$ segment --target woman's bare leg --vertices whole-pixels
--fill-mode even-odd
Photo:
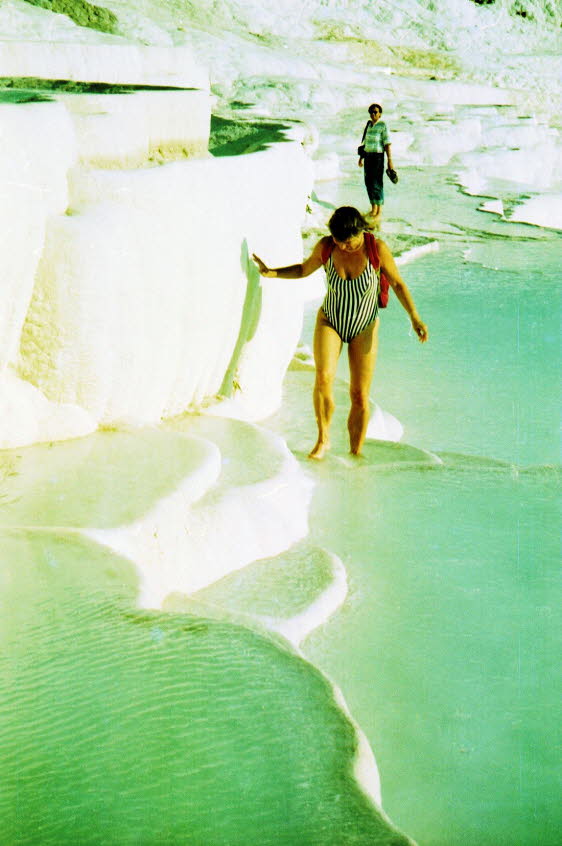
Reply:
[[[313,397],[314,407],[318,429],[318,440],[309,454],[309,458],[321,459],[329,448],[329,429],[335,405],[333,397],[333,385],[337,363],[342,347],[342,342],[338,334],[328,322],[322,310],[320,308],[317,318],[314,336],[314,355],[316,370]]]
[[[361,333],[349,342],[348,351],[350,374],[350,390],[351,406],[348,421],[348,427],[350,442],[350,450],[353,455],[360,455],[365,438],[369,419],[369,393],[377,357],[379,320],[378,318]]]

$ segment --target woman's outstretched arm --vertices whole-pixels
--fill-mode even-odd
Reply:
[[[428,340],[428,330],[426,324],[421,320],[410,292],[399,272],[394,259],[390,250],[384,242],[377,240],[377,246],[382,270],[387,278],[398,299],[408,315],[419,340],[423,343]]]
[[[310,256],[301,263],[278,268],[270,268],[254,253],[252,257],[256,264],[261,275],[270,278],[300,279],[309,275],[322,266],[322,245],[328,239],[323,237],[315,246]]]

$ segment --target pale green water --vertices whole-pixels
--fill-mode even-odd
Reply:
[[[233,844],[386,844],[407,845],[376,812],[351,778],[356,736],[333,699],[330,685],[311,666],[277,644],[242,627],[192,616],[134,611],[135,577],[130,564],[84,538],[60,531],[4,531],[0,548],[3,590],[0,734],[2,738],[1,844],[10,844],[195,844],[199,846]]]
[[[431,341],[422,348],[404,334],[409,330],[400,306],[387,309],[381,327],[381,350],[375,390],[377,401],[404,422],[404,439],[428,449],[446,449],[498,459],[522,465],[560,463],[559,417],[562,395],[560,384],[560,342],[561,290],[559,282],[560,238],[552,242],[529,246],[529,265],[521,272],[493,270],[462,261],[460,250],[444,249],[404,268],[405,277],[412,282],[421,312],[430,327]],[[512,249],[524,251],[528,245],[515,242]]]
[[[349,706],[371,740],[381,772],[385,808],[400,825],[423,844],[557,844],[562,821],[558,802],[559,720],[560,591],[557,580],[559,541],[559,475],[549,471],[514,475],[509,469],[475,461],[464,466],[446,455],[444,467],[377,470],[375,466],[333,472],[330,485],[322,485],[314,502],[313,537],[341,555],[351,579],[351,599],[333,621],[307,641],[304,652],[338,681],[345,690]]]
[[[342,686],[351,710],[371,741],[381,773],[384,808],[403,829],[425,846],[555,846],[562,837],[560,802],[560,664],[561,652],[559,560],[560,516],[560,236],[523,226],[507,247],[504,238],[511,228],[473,210],[478,201],[461,196],[450,185],[447,208],[451,225],[480,223],[490,231],[462,230],[441,235],[441,250],[406,266],[403,271],[430,330],[430,342],[422,347],[410,334],[407,319],[394,298],[382,318],[380,351],[374,390],[376,401],[404,423],[404,447],[367,445],[364,460],[352,465],[347,458],[345,423],[348,401],[344,385],[338,388],[333,453],[322,466],[310,468],[319,483],[313,504],[311,539],[340,555],[350,576],[350,598],[338,614],[305,642],[304,652]],[[313,375],[295,371],[287,379],[287,409],[274,420],[300,457],[313,442],[314,424],[308,398]],[[499,259],[509,269],[495,270],[462,259],[468,248],[484,260]],[[407,443],[439,454],[441,466],[412,453]],[[304,332],[310,342],[313,309]],[[446,193],[441,181],[435,190],[436,195]],[[348,373],[344,354],[339,372]]]
[[[355,732],[337,704],[329,681],[283,642],[224,620],[183,613],[138,611],[139,576],[133,564],[81,534],[81,527],[117,527],[138,520],[208,459],[209,445],[173,432],[148,429],[125,433],[102,433],[83,439],[1,453],[0,608],[0,844],[5,845],[56,846],[82,844],[193,844],[197,846],[246,846],[250,844],[379,844],[405,846],[409,843],[380,815],[359,788],[352,774],[357,749]],[[247,425],[211,420],[208,433],[218,439],[227,456],[233,438],[260,452],[249,473],[243,450],[231,452],[223,483],[251,484],[269,477],[258,469],[263,461],[273,473],[279,460],[268,439]]]

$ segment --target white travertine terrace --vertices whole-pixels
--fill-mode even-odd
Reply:
[[[238,394],[239,414],[255,419],[274,410],[280,399],[281,381],[300,335],[303,297],[298,288],[273,280],[262,283],[247,253],[261,252],[274,262],[301,252],[300,223],[312,181],[312,166],[298,137],[246,156],[214,158],[207,153],[212,105],[207,73],[194,60],[189,48],[142,47],[101,35],[101,43],[0,41],[0,75],[146,86],[181,85],[183,90],[134,90],[124,93],[40,91],[50,102],[0,103],[1,130],[0,171],[4,196],[0,251],[3,268],[0,320],[0,405],[11,409],[18,376],[28,384],[18,390],[18,416],[4,414],[0,423],[0,446],[9,447],[57,436],[57,425],[47,424],[44,437],[35,425],[22,425],[22,416],[36,414],[36,403],[50,409],[60,423],[60,405],[73,409],[73,425],[60,428],[60,438],[83,434],[99,425],[154,423],[165,417],[210,404],[218,393]],[[268,361],[268,384],[263,386],[264,359]]]
[[[175,158],[207,155],[210,119],[210,101],[208,89],[195,90],[140,90],[125,94],[57,94],[57,100],[65,105],[73,123],[80,163],[92,167],[125,169],[144,166],[149,159],[161,162]]]
[[[198,61],[189,47],[176,46],[171,47],[131,41],[123,37],[98,32],[75,24],[66,16],[16,0],[5,0],[0,7],[0,76],[68,80],[80,82],[110,83],[204,89],[209,89],[208,69]]]
[[[36,77],[105,83],[202,88],[208,88],[208,76],[206,70],[194,61],[192,52],[187,48],[170,48],[129,44],[113,36],[105,36],[107,44],[97,42],[93,44],[56,41],[29,41],[0,39],[0,75],[7,77]]]
[[[20,373],[39,387],[50,400],[79,404],[103,424],[153,422],[208,402],[220,389],[243,330],[248,335],[233,376],[255,417],[273,410],[279,398],[281,380],[300,335],[302,312],[297,288],[274,280],[261,285],[255,267],[247,259],[248,248],[278,260],[301,250],[299,224],[310,179],[310,165],[298,143],[290,143],[246,157],[195,159],[135,170],[80,171],[73,173],[69,181],[71,214],[53,215],[45,223],[45,240],[36,271],[34,291],[20,339]],[[278,198],[264,226],[263,196]],[[253,321],[248,318],[247,293],[251,287],[255,292]],[[268,386],[262,384],[264,356],[268,362]]]

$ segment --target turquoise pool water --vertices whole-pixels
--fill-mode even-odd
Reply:
[[[549,470],[516,474],[508,467],[478,460],[468,461],[443,453],[443,466],[396,467],[339,470],[318,492],[313,507],[314,539],[340,554],[350,575],[351,591],[348,603],[323,630],[313,634],[305,644],[304,653],[342,685],[350,708],[373,744],[381,774],[384,806],[393,819],[422,844],[557,844],[561,821],[558,797],[557,764],[559,756],[559,589],[558,575],[559,475]]]
[[[411,335],[407,319],[394,298],[382,319],[380,352],[373,394],[378,404],[399,418],[405,429],[401,447],[368,443],[363,461],[352,464],[346,459],[346,389],[338,387],[333,456],[312,471],[318,483],[312,511],[312,539],[340,555],[350,575],[350,598],[330,622],[305,641],[304,653],[342,686],[352,712],[371,740],[381,772],[383,805],[395,822],[424,846],[554,846],[562,835],[559,795],[560,609],[559,553],[560,525],[560,236],[524,226],[515,230],[474,211],[478,201],[449,188],[448,217],[458,228],[440,236],[440,250],[402,268],[430,332],[430,342],[421,347]],[[276,421],[299,456],[312,442],[315,422],[303,398],[308,374],[292,373],[287,380],[287,403],[296,402],[308,425],[297,427],[285,411]],[[313,308],[304,331],[310,343]],[[339,374],[346,379],[346,360],[342,355]]]
[[[95,543],[61,530],[4,530],[0,542],[0,574],[3,586],[0,734],[2,745],[0,812],[2,844],[53,844],[194,844],[198,846],[264,844],[382,844],[405,846],[410,842],[394,830],[359,789],[351,773],[357,740],[326,679],[293,651],[242,626],[194,615],[136,611],[136,575],[131,564]]]
[[[560,340],[561,290],[559,280],[560,237],[550,242],[529,245],[529,264],[523,271],[497,270],[463,261],[461,248],[446,247],[403,268],[406,279],[411,279],[421,313],[430,326],[431,341],[421,348],[405,335],[408,329],[404,314],[396,302],[382,317],[379,367],[374,393],[378,403],[398,416],[405,428],[404,439],[428,449],[445,449],[512,462],[519,466],[560,463],[559,415],[562,397],[560,385]],[[525,251],[525,244],[515,243],[514,249]]]
[[[133,525],[205,461],[210,444],[168,431],[143,429],[127,432],[107,432],[55,445],[46,444],[0,453],[0,595],[0,844],[50,846],[85,844],[192,844],[196,846],[283,846],[325,844],[408,846],[409,840],[397,832],[362,791],[354,777],[357,737],[328,680],[282,639],[233,621],[225,609],[215,605],[212,614],[139,610],[140,575],[134,564],[82,532],[84,528]],[[269,478],[256,457],[250,473],[242,441],[254,448],[273,474],[282,455],[249,427],[213,420],[207,430],[228,457],[224,483],[259,484]],[[288,585],[289,603],[299,602],[301,594]],[[223,544],[237,534],[234,524]],[[233,438],[239,449],[228,449]]]

